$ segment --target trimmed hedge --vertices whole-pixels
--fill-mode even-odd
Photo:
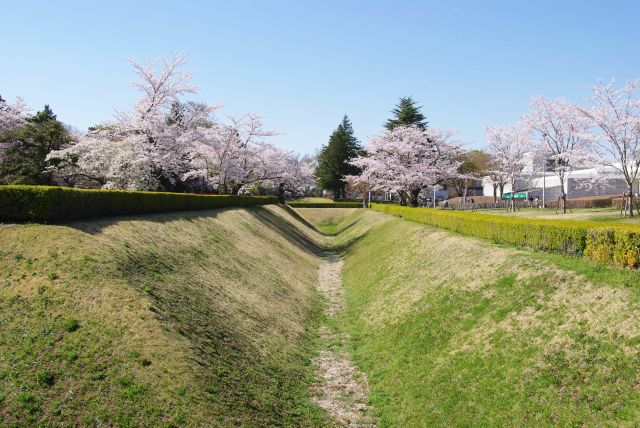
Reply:
[[[182,193],[128,191],[110,190],[84,189],[44,186],[9,185],[0,187],[0,221],[23,221],[46,222],[105,216],[198,210],[233,206],[238,207],[276,203],[277,197],[262,197],[227,195],[202,195]]]
[[[362,202],[330,202],[324,203],[302,202],[289,202],[286,204],[294,208],[363,208]]]
[[[606,195],[604,196],[597,196],[585,197],[579,198],[567,199],[567,203],[568,207],[572,208],[608,208],[614,205],[614,200],[620,196],[618,195]],[[545,205],[549,208],[556,208],[558,200],[548,200]]]
[[[385,205],[372,203],[371,209],[416,222],[450,230],[463,234],[488,239],[500,243],[506,243],[542,251],[582,256],[600,263],[625,267],[637,268],[640,264],[640,227],[635,225],[603,223],[594,221],[553,220],[533,219],[517,217],[499,216],[487,214]]]

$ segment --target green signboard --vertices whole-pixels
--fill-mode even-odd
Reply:
[[[516,192],[514,198],[517,199],[526,199],[527,197],[527,193],[525,192]],[[503,194],[503,199],[511,199],[511,193],[509,192]]]

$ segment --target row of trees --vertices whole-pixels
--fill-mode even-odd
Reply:
[[[346,185],[350,185],[366,195],[369,190],[397,191],[403,204],[417,205],[419,196],[422,190],[446,178],[460,177],[456,170],[461,163],[459,158],[464,154],[456,145],[451,143],[452,132],[429,128],[425,117],[416,102],[410,97],[403,97],[392,111],[392,117],[385,124],[386,131],[383,135],[372,137],[368,146],[364,149],[356,138],[350,121],[346,115],[318,156],[318,164],[315,174],[319,187],[333,191],[334,199],[343,198]]]
[[[397,192],[402,204],[417,206],[421,192],[447,180],[451,180],[465,189],[471,176],[464,173],[463,165],[470,163],[476,159],[467,161],[467,154],[452,139],[454,131],[431,128],[416,102],[410,97],[403,97],[392,112],[393,116],[385,124],[385,130],[383,134],[371,137],[367,147],[363,148],[355,137],[351,123],[346,116],[331,136],[328,144],[324,146],[318,157],[318,166],[315,173],[319,187],[333,191],[335,200],[343,196],[345,187],[349,185],[359,190],[364,196],[370,191]]]
[[[615,87],[614,82],[592,86],[593,93],[588,106],[577,105],[563,98],[551,100],[539,95],[531,100],[531,110],[515,123],[509,125],[486,128],[486,135],[490,145],[490,150],[496,161],[490,175],[494,183],[509,183],[514,191],[518,180],[526,179],[525,160],[527,156],[543,159],[549,170],[558,176],[560,183],[560,205],[566,213],[566,179],[569,173],[577,168],[594,167],[597,173],[584,183],[589,186],[607,178],[606,172],[617,171],[626,181],[628,188],[628,205],[629,215],[633,216],[633,183],[637,181],[640,170],[640,80],[633,80],[620,87]]]
[[[476,150],[466,151],[453,138],[455,131],[431,128],[415,102],[409,97],[401,99],[381,135],[373,136],[366,147],[361,147],[353,135],[351,124],[346,117],[321,152],[316,176],[322,187],[334,190],[334,195],[340,195],[347,183],[357,187],[363,193],[369,190],[397,193],[402,204],[416,206],[423,191],[443,185],[454,189],[459,196],[466,196],[469,184],[482,177],[490,177],[494,188],[494,198],[508,185],[511,189],[511,205],[515,208],[515,193],[519,185],[538,173],[529,168],[535,158],[543,161],[548,172],[557,175],[560,183],[559,207],[566,213],[566,182],[571,171],[581,168],[592,168],[594,172],[591,177],[582,178],[582,186],[591,186],[610,178],[612,172],[617,172],[627,182],[629,215],[633,215],[633,183],[638,181],[640,169],[640,80],[633,80],[618,88],[613,83],[594,85],[590,106],[580,106],[562,98],[551,100],[539,95],[531,100],[531,110],[515,123],[504,126],[489,126],[485,129],[490,152]]]
[[[138,80],[133,84],[142,94],[130,110],[116,112],[115,120],[91,127],[87,133],[71,133],[60,124],[48,107],[34,116],[27,115],[23,103],[10,104],[4,103],[0,106],[0,131],[3,157],[0,164],[0,177],[6,183],[52,184],[119,189],[206,192],[237,194],[241,192],[276,193],[283,199],[285,192],[300,192],[313,186],[314,157],[296,155],[268,143],[266,139],[279,133],[264,128],[261,118],[253,113],[219,119],[216,114],[222,106],[186,100],[187,95],[197,93],[191,82],[192,73],[184,69],[185,59],[178,55],[144,65],[133,61],[132,66]],[[58,138],[48,138],[48,143],[39,145],[37,156],[28,150],[41,139],[32,128],[44,122],[61,134]],[[14,158],[17,163],[30,164],[39,175],[28,179],[9,172]],[[55,130],[48,128],[49,136]]]

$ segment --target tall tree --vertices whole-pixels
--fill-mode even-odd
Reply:
[[[480,179],[488,174],[490,170],[491,160],[490,154],[480,150],[472,150],[461,153],[456,159],[459,164],[458,171],[459,175],[446,181],[446,183],[455,189],[457,196],[463,197],[466,202],[469,186],[476,180]]]
[[[618,171],[623,175],[628,187],[628,214],[633,217],[633,184],[640,176],[640,79],[629,81],[621,88],[615,89],[613,81],[606,85],[602,84],[592,87],[593,95],[593,105],[589,107],[577,107],[600,132],[594,136],[595,142],[594,148],[605,166]]]
[[[517,181],[523,177],[526,164],[525,159],[525,154],[531,151],[531,130],[524,122],[517,122],[510,125],[485,128],[486,137],[490,144],[490,151],[496,161],[496,168],[499,172],[499,175],[506,178],[506,182],[511,185],[511,210],[515,211],[516,207],[515,198],[515,194],[517,190],[516,185]]]
[[[525,117],[525,121],[530,126],[539,145],[539,150],[545,160],[552,161],[550,169],[558,176],[560,185],[560,196],[558,200],[558,206],[565,214],[567,209],[567,198],[566,183],[568,175],[576,168],[587,163],[591,164],[595,161],[591,147],[592,138],[589,134],[589,130],[592,126],[589,120],[577,110],[573,104],[562,98],[551,100],[539,96],[532,99],[531,105],[532,109]]]
[[[385,125],[386,128],[391,131],[396,127],[401,125],[404,126],[409,126],[414,125],[421,129],[426,129],[428,125],[425,117],[420,110],[422,107],[417,105],[416,101],[413,100],[412,97],[402,97],[396,107],[391,111],[394,117],[388,120]]]
[[[424,190],[431,188],[441,181],[457,176],[459,147],[450,140],[455,131],[432,128],[422,130],[416,125],[411,126],[399,126],[378,136],[371,138],[370,143],[366,148],[366,153],[356,159],[352,162],[362,169],[362,173],[352,181],[369,184],[372,190],[380,190],[397,192],[403,205],[418,206],[420,193]]]
[[[60,149],[72,141],[68,131],[55,115],[49,106],[45,105],[44,109],[32,117],[26,119],[22,126],[11,129],[0,134],[0,147],[4,147],[4,159],[0,166],[0,182],[8,184],[52,184],[51,174],[47,168],[49,164],[46,158],[51,151]]]
[[[353,159],[358,156],[361,150],[361,146],[354,134],[353,126],[346,114],[337,128],[331,135],[328,144],[322,148],[322,150],[318,157],[318,165],[315,171],[315,175],[318,184],[321,188],[333,191],[334,197],[335,201],[343,194],[346,183],[345,177],[349,175],[357,175],[360,170],[349,162]]]

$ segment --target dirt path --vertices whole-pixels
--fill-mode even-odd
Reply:
[[[315,392],[314,401],[329,412],[338,426],[353,427],[376,427],[375,422],[371,415],[371,410],[367,404],[368,386],[366,376],[356,368],[345,349],[348,336],[338,333],[328,325],[323,325],[320,329],[319,333],[326,343],[325,347],[313,361],[321,375],[322,383]],[[341,278],[342,260],[335,257],[323,262],[320,266],[318,288],[328,302],[324,313],[330,321],[345,309],[344,291]]]

